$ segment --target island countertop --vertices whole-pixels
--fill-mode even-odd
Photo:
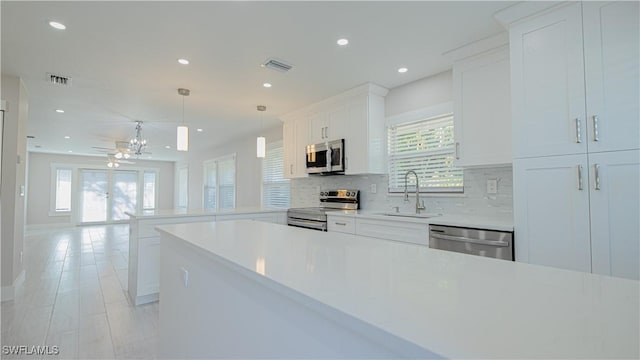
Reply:
[[[639,358],[640,318],[639,301],[640,283],[636,281],[436,250],[421,246],[339,233],[326,233],[268,223],[245,221],[229,221],[159,226],[158,230],[195,247],[215,259],[221,258],[242,270],[256,274],[264,283],[275,282],[291,290],[292,298],[301,293],[301,300],[307,297],[443,357],[456,358]],[[255,268],[258,260],[263,264],[260,270]]]

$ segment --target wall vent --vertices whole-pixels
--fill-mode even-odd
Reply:
[[[281,72],[287,72],[292,69],[293,66],[289,64],[282,60],[271,58],[265,61],[261,66],[264,67]]]
[[[72,80],[72,78],[67,76],[57,74],[47,73],[47,79],[50,83],[58,85],[67,86],[71,86]]]

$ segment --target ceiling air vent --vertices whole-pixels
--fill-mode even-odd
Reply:
[[[293,66],[281,60],[279,60],[271,58],[267,60],[260,66],[264,67],[281,72],[287,72],[292,69]]]
[[[58,85],[67,86],[71,86],[72,79],[70,77],[56,74],[48,73],[47,74],[47,79],[50,83]]]

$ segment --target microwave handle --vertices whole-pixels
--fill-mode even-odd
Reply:
[[[330,172],[332,169],[332,151],[331,147],[327,142],[326,147],[327,147],[326,156],[326,171]]]

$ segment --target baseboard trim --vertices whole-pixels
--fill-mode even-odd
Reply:
[[[0,300],[1,302],[10,301],[14,299],[15,297],[15,291],[16,287],[22,283],[24,281],[25,277],[25,272],[23,269],[20,274],[18,276],[14,281],[12,285],[7,286],[3,286],[0,291],[1,291]]]
[[[73,227],[77,226],[71,223],[54,223],[52,224],[32,224],[26,225],[26,230],[41,230],[51,228],[60,228]]]

